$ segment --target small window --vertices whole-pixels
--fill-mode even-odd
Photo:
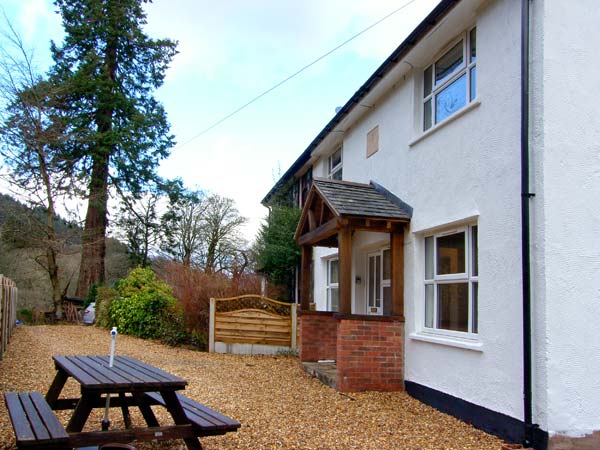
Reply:
[[[478,330],[478,231],[477,224],[464,228],[426,237],[424,241],[424,269],[425,287],[424,310],[424,327],[431,329],[476,334]]]
[[[378,151],[379,147],[379,132],[378,125],[371,130],[367,134],[367,148],[366,157],[369,157]]]
[[[333,153],[328,159],[328,178],[336,180],[342,180],[342,149],[341,147]]]
[[[450,117],[476,98],[476,28],[473,28],[431,65],[425,69],[423,77],[423,130],[426,130]]]
[[[336,259],[329,259],[327,262],[327,311],[339,311],[339,261],[336,257]]]

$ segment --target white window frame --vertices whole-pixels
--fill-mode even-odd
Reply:
[[[334,311],[332,308],[332,296],[331,294],[332,290],[337,290],[338,294],[338,311],[339,309],[339,257],[335,257],[329,258],[326,261],[326,311]],[[334,261],[338,263],[338,283],[331,283],[331,268]]]
[[[468,225],[457,227],[432,234],[424,235],[423,240],[423,278],[424,282],[423,301],[422,330],[426,332],[455,337],[478,338],[479,334],[478,304],[479,300],[475,298],[473,290],[477,284],[477,297],[479,297],[478,261],[473,253],[479,246],[473,247],[474,233],[473,228],[477,228],[477,237],[479,231],[477,222]],[[438,327],[438,286],[457,282],[464,283],[468,285],[468,324],[466,332],[462,331],[444,329]],[[438,274],[437,239],[449,235],[461,233],[465,233],[465,273]],[[433,278],[428,279],[426,271],[426,238],[433,238]],[[427,326],[427,286],[433,286],[432,327]],[[474,266],[477,262],[477,274]]]
[[[328,158],[327,165],[328,173],[327,177],[330,179],[334,179],[334,176],[340,171],[340,180],[342,179],[343,173],[343,147],[339,146]],[[338,151],[340,154],[340,162],[334,166],[332,166],[333,162],[333,157]]]
[[[422,101],[421,128],[423,132],[430,130],[452,118],[462,110],[477,100],[477,83],[475,78],[475,95],[472,94],[471,77],[474,72],[476,77],[477,52],[473,61],[471,61],[471,32],[475,29],[475,38],[477,35],[477,28],[475,25],[464,32],[441,52],[435,60],[423,71],[421,95]],[[466,77],[466,100],[463,106],[438,122],[436,120],[436,98],[464,74]],[[456,69],[448,79],[438,85],[435,84],[435,64],[442,58],[462,40],[462,44],[463,60],[461,65]],[[426,73],[431,67],[431,92],[425,94],[425,79]],[[430,112],[430,124],[427,128],[425,122],[427,101],[431,103]]]

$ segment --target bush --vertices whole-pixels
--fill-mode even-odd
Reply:
[[[131,271],[127,277],[118,281],[114,286],[119,298],[112,298],[108,307],[108,326],[116,326],[121,334],[129,334],[143,338],[160,338],[164,330],[168,328],[168,318],[178,313],[175,309],[176,301],[172,294],[169,286],[164,282],[157,280],[156,276],[151,269],[136,268]]]
[[[102,286],[97,288],[95,299],[96,302],[95,307],[95,311],[96,325],[106,328],[110,328],[114,326],[111,320],[109,312],[112,301],[120,296],[117,290],[112,288]]]
[[[187,331],[189,341],[186,343],[203,349],[207,347],[209,323],[209,306],[211,297],[217,298],[230,297],[246,294],[260,294],[261,278],[254,274],[245,274],[232,278],[220,273],[214,273],[208,274],[199,270],[193,269],[171,261],[161,261],[157,268],[158,276],[172,287],[184,316],[178,326],[183,326]],[[169,340],[175,343],[179,339],[176,335],[170,335]],[[267,292],[268,296],[278,296],[278,291]]]

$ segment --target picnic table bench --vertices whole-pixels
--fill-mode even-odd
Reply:
[[[19,450],[35,448],[63,450],[78,447],[111,443],[126,443],[136,440],[183,439],[190,450],[202,450],[198,437],[219,435],[234,431],[241,427],[240,423],[176,392],[185,388],[187,381],[130,357],[122,356],[115,357],[113,367],[109,367],[108,356],[53,356],[57,373],[44,399],[38,392],[5,393],[5,398]],[[82,431],[93,408],[105,408],[106,396],[112,394],[110,407],[121,408],[126,429],[102,431]],[[73,377],[81,385],[81,396],[77,398],[58,398],[69,377]],[[174,425],[161,426],[153,412],[151,405],[159,405],[165,407],[172,417]],[[128,407],[139,407],[147,426],[143,428],[132,428]],[[52,410],[74,410],[65,429]]]
[[[69,442],[69,435],[41,394],[37,392],[9,392],[4,394],[6,404],[16,437],[18,449],[52,449],[61,450],[70,449]]]

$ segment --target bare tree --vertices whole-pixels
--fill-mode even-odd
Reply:
[[[164,238],[161,248],[164,252],[187,267],[191,266],[196,254],[200,251],[203,235],[202,236],[204,217],[207,205],[205,195],[200,191],[193,191],[171,199],[167,212],[163,216],[161,221],[162,223]]]
[[[161,198],[161,194],[155,190],[142,195],[135,199],[124,198],[119,211],[118,216],[114,222],[119,231],[120,238],[126,243],[130,260],[135,266],[147,267],[150,263],[150,255],[158,244],[161,238],[161,226],[158,208]]]
[[[55,229],[57,199],[71,194],[77,184],[71,177],[70,163],[62,158],[61,146],[64,140],[64,126],[58,113],[58,88],[47,81],[35,68],[32,53],[27,51],[22,40],[10,22],[6,20],[7,30],[2,37],[6,45],[0,47],[0,101],[2,105],[0,112],[0,154],[3,158],[3,165],[1,174],[13,190],[26,196],[36,212],[28,218],[40,232],[31,232],[32,228],[21,230],[34,245],[44,250],[45,258],[35,258],[48,274],[52,287],[53,310],[57,318],[62,318],[62,300],[64,293],[60,285],[58,256],[64,246],[64,239],[59,238]],[[39,211],[43,212],[41,224]]]
[[[240,229],[248,220],[240,215],[232,199],[213,194],[207,200],[202,236],[204,255],[202,263],[205,272],[209,273],[225,271],[231,273],[234,264],[239,267],[241,249],[246,246],[240,234]]]

